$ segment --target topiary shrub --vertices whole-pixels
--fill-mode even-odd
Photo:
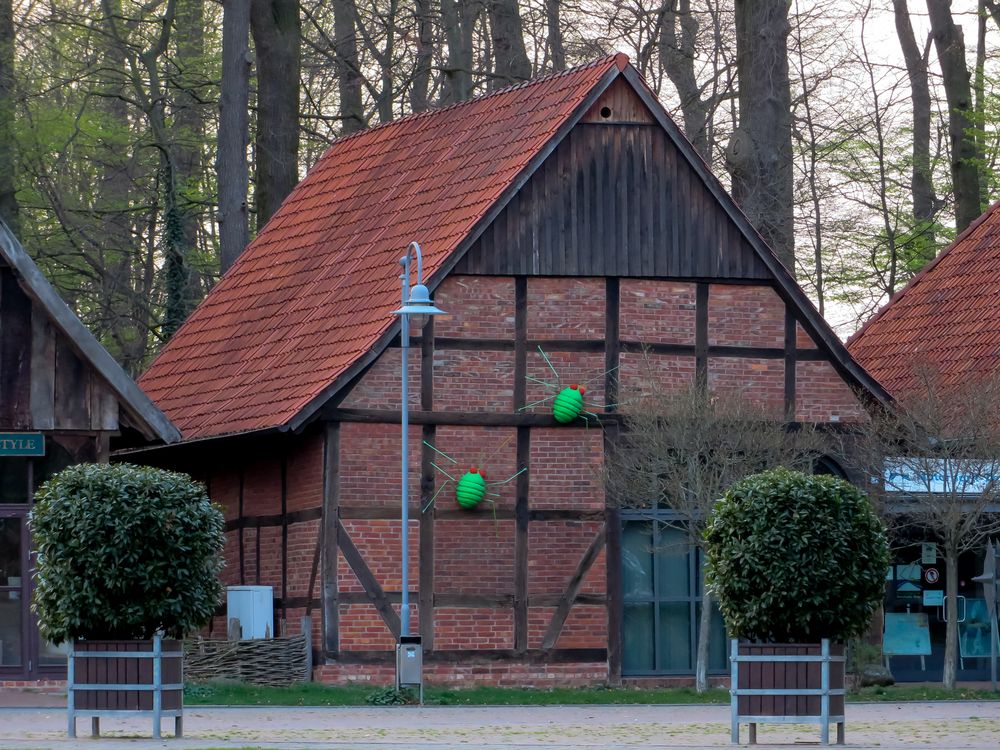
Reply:
[[[184,474],[126,464],[108,465],[82,464],[59,472],[40,487],[29,521],[37,550],[34,606],[42,636],[57,644],[68,640],[147,639],[158,633],[176,639],[208,623],[220,601],[224,520],[221,511],[208,499],[204,487]]]
[[[816,642],[824,637],[843,642],[868,630],[873,613],[883,599],[885,574],[890,559],[884,529],[867,497],[853,485],[831,476],[812,476],[785,469],[775,469],[748,477],[732,486],[715,505],[705,533],[706,579],[716,597],[731,636],[775,643]]]

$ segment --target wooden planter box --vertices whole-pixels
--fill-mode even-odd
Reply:
[[[139,641],[122,641],[100,640],[75,642],[68,660],[67,683],[68,731],[70,737],[76,737],[76,718],[92,717],[92,736],[99,736],[100,717],[126,714],[150,716],[153,720],[153,737],[160,738],[160,720],[164,717],[175,717],[175,736],[182,736],[183,692],[183,653],[181,641],[163,640],[158,636],[151,640]]]
[[[837,743],[844,744],[845,650],[843,644],[832,644],[827,640],[817,644],[767,644],[740,642],[734,639],[731,643],[731,678],[732,742],[739,742],[739,724],[750,724],[750,743],[756,743],[756,724],[761,723],[816,723],[820,725],[822,744],[829,744],[829,724],[837,724]]]

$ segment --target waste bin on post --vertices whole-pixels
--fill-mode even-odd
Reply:
[[[417,635],[400,636],[396,654],[397,658],[396,669],[397,689],[408,688],[418,688],[420,704],[423,705],[422,652],[421,636]]]

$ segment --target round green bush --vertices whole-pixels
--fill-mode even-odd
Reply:
[[[774,643],[815,642],[822,638],[844,641],[868,630],[874,612],[882,600],[889,553],[884,528],[867,497],[852,484],[831,476],[812,476],[785,469],[776,469],[748,477],[732,486],[715,505],[705,532],[706,580],[719,603],[730,636]]]
[[[220,601],[224,521],[220,510],[208,499],[204,487],[184,474],[126,464],[106,465],[82,464],[61,471],[40,487],[29,521],[37,550],[35,603],[41,635],[54,643],[82,639],[147,639],[158,633],[176,639],[208,623]]]

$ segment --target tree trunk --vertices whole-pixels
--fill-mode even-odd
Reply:
[[[218,217],[220,228],[220,270],[224,274],[233,264],[249,242],[248,193],[249,185],[247,151],[249,140],[249,83],[252,59],[249,44],[251,0],[224,0],[222,67],[217,163],[218,185]]]
[[[150,323],[149,297],[153,288],[143,284],[142,255],[133,251],[132,224],[130,198],[135,178],[134,163],[128,151],[114,140],[101,144],[97,157],[100,167],[94,202],[94,213],[98,217],[97,231],[102,246],[94,248],[106,270],[101,279],[101,304],[105,306],[109,333],[117,348],[114,354],[126,372],[134,376],[140,374],[145,359]],[[125,86],[126,57],[122,48],[104,34],[100,51],[108,70],[106,78],[102,81],[97,106],[124,134],[130,131],[128,98]],[[111,9],[112,13],[121,14],[120,5],[116,2]]]
[[[334,28],[334,38],[341,120],[341,135],[347,135],[365,129],[368,123],[365,117],[362,96],[362,77],[360,71],[357,42],[357,12],[354,0],[333,0]]]
[[[793,187],[791,135],[791,103],[787,53],[788,21],[788,3],[784,0],[736,0],[737,68],[739,87],[739,123],[728,146],[726,156],[732,179],[734,197],[754,226],[789,271],[794,274]]]
[[[799,147],[798,152],[802,164],[801,168],[812,209],[812,220],[810,224],[810,230],[813,253],[813,273],[817,305],[820,315],[824,315],[826,290],[825,281],[823,205],[820,192],[820,159],[816,120],[814,116],[802,36],[802,24],[800,19],[795,26],[796,37],[795,52],[800,87],[802,92],[801,101],[804,112],[804,121],[796,131]]]
[[[566,69],[566,61],[564,43],[561,25],[560,0],[546,0],[545,6],[546,11],[547,42],[552,72],[559,72]]]
[[[953,689],[956,683],[958,640],[958,550],[954,543],[946,542],[944,546],[944,553],[946,569],[946,637],[942,680],[944,688]]]
[[[15,58],[15,30],[11,0],[0,0],[0,216],[16,236],[20,234],[19,208],[16,196],[16,168],[14,135],[15,103],[16,96],[14,70]]]
[[[975,133],[977,161],[981,172],[980,185],[980,207],[984,208],[989,205],[989,179],[986,173],[986,163],[987,143],[985,107],[985,78],[987,15],[984,0],[979,0],[977,6],[977,40],[974,91],[975,99],[974,108]]]
[[[487,7],[489,15],[493,45],[494,65],[490,88],[494,89],[529,79],[531,75],[531,64],[528,58],[523,37],[523,26],[517,0],[489,0]]]
[[[691,12],[690,0],[672,0],[664,9],[659,40],[660,64],[677,91],[684,121],[684,132],[703,158],[709,162],[710,156],[707,125],[709,117],[708,102],[704,100],[695,73],[695,47],[698,31],[698,21]]]
[[[299,111],[301,23],[298,0],[251,0],[251,29],[256,49],[257,69],[257,124],[255,137],[257,230],[261,230],[298,182]]]
[[[702,575],[701,588],[702,605],[699,620],[698,640],[696,656],[695,682],[696,690],[699,694],[707,691],[709,687],[708,674],[708,668],[712,603],[711,593],[705,587],[704,575]]]
[[[175,144],[179,210],[186,253],[197,249],[200,220],[200,182],[203,172],[201,161],[204,138],[205,111],[198,89],[209,77],[203,67],[205,51],[204,42],[204,0],[178,0],[176,16],[177,39],[175,59],[176,73],[171,81],[174,137]]]
[[[410,96],[411,108],[413,112],[418,113],[427,110],[429,106],[429,90],[431,74],[431,68],[434,46],[432,10],[430,0],[415,0],[415,10],[418,32],[415,66]]]
[[[936,210],[936,202],[932,180],[930,156],[931,122],[931,99],[929,87],[927,61],[916,41],[910,20],[906,0],[892,0],[897,34],[903,54],[909,80],[913,118],[911,190],[914,222],[932,254],[934,243],[934,217]]]
[[[931,30],[942,73],[942,81],[946,96],[949,112],[949,124],[951,171],[955,201],[956,228],[960,232],[970,225],[981,213],[980,196],[980,171],[977,159],[973,116],[973,105],[969,72],[966,64],[964,38],[961,28],[954,23],[950,8],[951,0],[927,0]]]
[[[444,73],[445,82],[443,94],[443,104],[453,104],[471,98],[473,89],[472,68],[473,61],[472,40],[472,32],[478,10],[476,0],[441,0],[441,16],[448,52],[447,61]]]

